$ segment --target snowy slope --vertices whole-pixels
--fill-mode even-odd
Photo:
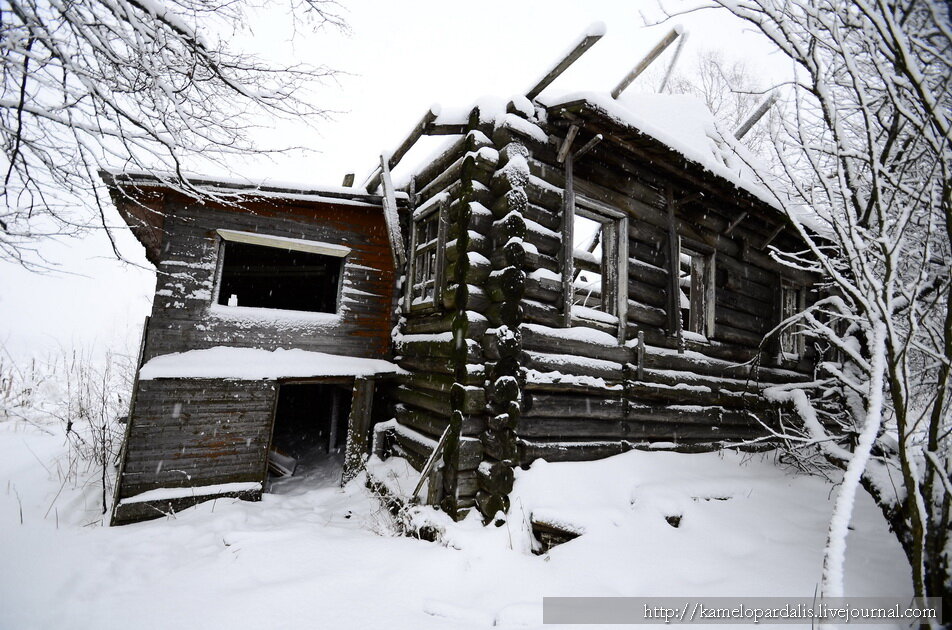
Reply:
[[[94,468],[88,471],[89,486],[59,480],[66,462],[62,436],[55,424],[42,429],[12,420],[0,425],[0,629],[220,628],[435,628],[540,627],[542,595],[811,595],[819,577],[826,522],[831,509],[828,484],[816,479],[790,476],[759,457],[745,463],[740,456],[634,452],[599,462],[576,464],[538,464],[518,474],[509,524],[484,529],[474,517],[458,524],[445,523],[444,545],[388,535],[388,518],[359,482],[339,490],[330,479],[289,483],[257,504],[227,499],[206,503],[171,518],[117,528],[100,527]],[[869,498],[863,496],[849,541],[847,595],[910,593],[908,566]],[[584,529],[586,534],[539,557],[525,552],[530,543],[521,521],[534,512],[564,519]],[[663,518],[674,513],[682,515],[681,527],[673,528]]]

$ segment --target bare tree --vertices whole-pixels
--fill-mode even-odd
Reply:
[[[805,251],[774,253],[784,263],[821,273],[829,283],[817,304],[781,325],[795,327],[815,343],[822,357],[816,382],[767,390],[796,411],[797,423],[783,435],[792,446],[818,449],[825,459],[844,470],[829,528],[822,585],[826,596],[842,596],[845,546],[855,495],[860,483],[875,498],[909,558],[916,596],[942,597],[947,611],[952,609],[952,535],[949,516],[952,505],[952,394],[949,390],[952,361],[952,132],[950,128],[952,65],[952,28],[948,3],[926,0],[714,0],[718,4],[760,31],[797,65],[791,108],[777,137],[777,158],[785,173],[785,187],[773,189],[805,243]]]
[[[250,0],[4,0],[0,13],[0,70],[3,74],[3,91],[0,97],[0,129],[6,161],[0,193],[0,258],[30,265],[39,261],[37,246],[44,238],[80,232],[91,225],[107,225],[104,210],[105,194],[96,173],[102,167],[168,172],[167,183],[186,187],[182,163],[192,157],[219,161],[250,151],[273,151],[253,145],[249,132],[258,125],[276,117],[309,120],[326,113],[312,102],[309,85],[334,73],[329,68],[299,64],[277,65],[230,48],[227,41],[244,27],[247,14],[255,9]],[[289,0],[285,6],[268,5],[269,10],[289,9],[295,27],[343,26],[333,0]]]
[[[763,98],[767,90],[754,70],[743,60],[727,58],[722,51],[715,50],[700,50],[691,65],[684,64],[672,73],[664,87],[667,93],[692,95],[701,100],[714,115],[715,119],[729,130],[736,130]],[[770,154],[766,152],[771,138],[770,130],[776,127],[774,112],[769,112],[767,120],[756,126],[744,137],[744,144],[758,155],[769,160]],[[648,79],[660,86],[666,73],[658,67]]]

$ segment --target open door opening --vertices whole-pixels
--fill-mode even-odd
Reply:
[[[351,404],[351,387],[347,385],[309,383],[305,384],[282,384],[278,393],[271,443],[268,456],[269,492],[280,492],[288,490],[303,480],[309,489],[317,485],[330,485],[338,482],[342,469],[347,433],[347,425]]]

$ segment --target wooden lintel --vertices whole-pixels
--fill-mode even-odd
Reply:
[[[469,125],[464,123],[456,124],[444,124],[430,123],[425,129],[423,134],[432,136],[449,135],[465,135],[469,130]]]
[[[393,169],[424,133],[427,127],[433,123],[439,114],[440,110],[439,106],[432,105],[403,141],[394,151],[390,156],[387,164],[388,170]],[[368,192],[373,193],[381,183],[382,169],[376,168],[367,180],[366,189]]]
[[[554,67],[535,85],[526,92],[526,97],[530,100],[534,99],[549,85],[563,73],[604,35],[604,26],[592,25],[586,31],[574,47],[556,63]]]
[[[740,213],[729,225],[726,229],[724,233],[725,237],[726,236],[730,235],[735,228],[748,216],[748,212],[745,211]]]
[[[643,57],[611,92],[613,98],[617,99],[623,91],[629,87],[633,81],[659,57],[670,44],[674,42],[682,32],[681,27],[677,26],[669,31],[648,53],[644,58]]]
[[[580,158],[592,150],[599,143],[603,140],[604,136],[602,134],[598,134],[593,137],[574,154],[574,159],[576,160]]]
[[[558,163],[564,163],[576,136],[577,136],[579,129],[579,125],[572,125],[568,130],[567,134],[560,147],[558,152],[557,159]]]
[[[761,250],[766,249],[779,234],[784,230],[786,226],[781,223],[778,227],[774,229],[761,246],[760,248]]]

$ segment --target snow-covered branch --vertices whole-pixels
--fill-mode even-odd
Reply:
[[[184,164],[196,159],[225,163],[230,156],[284,150],[290,147],[257,147],[251,132],[278,117],[313,124],[327,115],[315,102],[312,87],[335,73],[327,67],[272,63],[230,48],[229,31],[240,31],[250,11],[261,8],[247,0],[92,0],[78,3],[61,0],[8,0],[0,11],[0,49],[4,83],[0,99],[0,124],[6,160],[0,192],[0,257],[36,265],[33,248],[43,237],[74,233],[102,222],[105,193],[95,174],[106,167],[173,173],[166,183],[189,188],[181,176]],[[288,0],[294,18],[318,28],[326,24],[343,26],[332,0]]]

